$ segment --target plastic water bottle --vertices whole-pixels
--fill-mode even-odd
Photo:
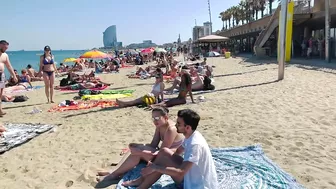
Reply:
[[[40,110],[35,107],[34,107],[32,111],[27,114],[35,114],[40,113],[43,111],[41,110]]]

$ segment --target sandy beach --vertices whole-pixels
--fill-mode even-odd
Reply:
[[[196,110],[201,116],[201,121],[198,129],[205,137],[211,147],[229,147],[261,144],[266,154],[270,158],[282,168],[296,178],[298,182],[308,188],[336,188],[335,176],[336,172],[336,70],[313,70],[290,65],[285,68],[285,80],[276,82],[278,72],[276,64],[268,64],[266,60],[260,64],[250,63],[240,58],[213,58],[208,60],[208,64],[216,66],[214,70],[216,92],[202,94],[205,98],[205,102],[174,107],[170,109],[171,118],[175,121],[177,111],[184,108],[190,108]],[[48,112],[52,105],[47,104],[43,89],[25,93],[30,98],[27,102],[10,105],[4,105],[7,115],[2,118],[1,122],[61,124],[55,132],[45,133],[29,142],[0,155],[0,189],[62,189],[70,185],[72,189],[92,188],[96,185],[95,174],[98,169],[105,169],[110,163],[116,163],[121,159],[120,152],[131,142],[147,143],[151,140],[155,127],[152,122],[150,111],[135,107],[120,109],[108,110],[97,108],[86,110],[62,112]],[[135,69],[124,68],[119,74],[104,74],[99,76],[105,81],[114,83],[111,89],[136,89],[132,99],[148,93],[155,79],[142,80],[138,79],[128,79],[125,75]],[[77,93],[56,91],[55,102],[73,98]],[[42,109],[42,113],[32,115],[24,113],[31,111],[35,107]]]

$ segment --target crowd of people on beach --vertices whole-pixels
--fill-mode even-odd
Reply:
[[[138,186],[138,188],[148,188],[160,178],[162,174],[170,175],[176,183],[178,188],[218,188],[216,169],[208,144],[200,132],[196,131],[201,117],[195,111],[188,109],[178,110],[176,122],[170,120],[168,107],[185,104],[188,94],[194,104],[192,92],[202,90],[214,90],[211,80],[213,76],[213,67],[208,65],[206,58],[201,62],[182,63],[175,60],[173,53],[155,53],[144,56],[140,54],[122,57],[118,55],[111,60],[97,62],[81,60],[70,68],[62,64],[57,68],[50,46],[45,46],[44,53],[40,58],[40,66],[38,72],[33,69],[31,65],[21,71],[21,76],[12,67],[8,56],[5,52],[10,44],[2,39],[0,43],[0,79],[1,97],[6,86],[15,86],[27,82],[31,88],[33,81],[44,81],[46,98],[48,103],[53,103],[54,89],[67,89],[74,90],[99,88],[112,85],[102,81],[94,74],[104,72],[118,72],[120,68],[124,67],[130,64],[137,65],[146,65],[145,67],[138,66],[134,76],[140,76],[147,75],[141,79],[155,77],[155,82],[151,92],[135,100],[127,101],[116,100],[119,107],[129,107],[143,104],[151,108],[153,122],[156,127],[152,141],[148,144],[131,143],[115,171],[98,171],[98,181],[112,180],[119,179],[143,160],[148,164],[142,171],[138,179],[124,182],[123,186]],[[173,93],[175,89],[179,91],[177,97],[166,100],[164,95]],[[60,86],[54,86],[56,74],[67,77],[60,80]],[[6,66],[11,75],[7,84],[5,81],[4,70]],[[75,71],[81,71],[90,68],[95,69],[87,74],[78,75]],[[164,81],[172,83],[172,87],[166,88]],[[191,56],[187,59],[197,61],[199,57]],[[148,61],[155,61],[157,65],[147,65]],[[5,129],[0,125],[0,137]],[[5,114],[0,107],[0,117]]]

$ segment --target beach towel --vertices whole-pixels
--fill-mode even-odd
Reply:
[[[57,105],[48,110],[48,112],[60,112],[74,110],[78,110],[89,109],[97,107],[105,108],[110,107],[116,107],[119,105],[114,101],[97,101],[90,100],[92,101],[79,101],[78,104],[76,104],[69,106],[59,106]]]
[[[22,86],[15,86],[6,88],[5,87],[4,94],[19,93],[29,92],[35,90],[45,87],[43,86],[33,86],[33,88],[28,87],[27,89]]]
[[[3,125],[6,129],[7,130],[3,133],[3,137],[0,137],[0,153],[3,153],[30,140],[35,137],[53,128],[56,125],[36,124],[24,124],[26,123],[20,124],[11,123],[7,123]]]
[[[80,90],[78,93],[79,96],[87,95],[91,95],[108,94],[131,94],[136,90],[106,90],[98,91],[87,89],[83,89],[85,90]]]
[[[255,145],[253,146],[230,148],[219,148],[211,149],[211,152],[214,159],[216,168],[219,185],[219,189],[249,188],[268,189],[305,189],[302,185],[298,184],[295,179],[272,162],[264,153],[260,145]],[[139,164],[137,167],[125,174],[116,187],[118,189],[127,189],[121,185],[125,181],[133,180],[139,177],[141,169],[145,167],[145,164]],[[150,188],[155,189],[163,188],[166,189],[171,189],[176,188],[174,183],[170,176],[164,175]],[[129,189],[134,187],[128,187]]]
[[[105,85],[99,88],[92,88],[89,90],[103,90],[107,88],[108,86]],[[60,89],[60,91],[68,91],[77,92],[80,90],[63,89]]]
[[[89,95],[84,95],[80,98],[83,100],[101,100],[112,99],[123,98],[130,97],[133,95],[130,93],[127,93],[123,94],[105,94]]]
[[[100,92],[102,93],[100,94],[131,94],[136,90],[104,90]]]
[[[195,95],[206,93],[216,92],[214,91],[216,90],[203,90],[199,91],[192,91],[192,94]],[[166,91],[164,91],[164,94],[169,95],[175,94],[179,93],[179,90],[175,89],[174,88],[173,93]]]

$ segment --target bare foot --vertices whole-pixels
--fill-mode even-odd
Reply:
[[[107,181],[111,181],[120,179],[120,177],[115,177],[114,175],[110,174],[106,176],[104,176],[98,177],[97,180],[99,182],[104,181],[102,180]]]
[[[118,99],[116,99],[116,103],[117,103],[119,107],[123,107],[124,106],[122,102]]]
[[[53,99],[52,101],[51,99],[51,103],[54,103]]]
[[[132,187],[133,186],[138,186],[142,183],[143,179],[142,177],[139,178],[134,180],[128,181],[122,183],[122,186],[128,187],[128,186]]]
[[[0,114],[0,116],[6,115],[6,113],[1,111]]]
[[[110,174],[112,174],[108,171],[98,171],[97,174],[97,176],[106,176]]]

